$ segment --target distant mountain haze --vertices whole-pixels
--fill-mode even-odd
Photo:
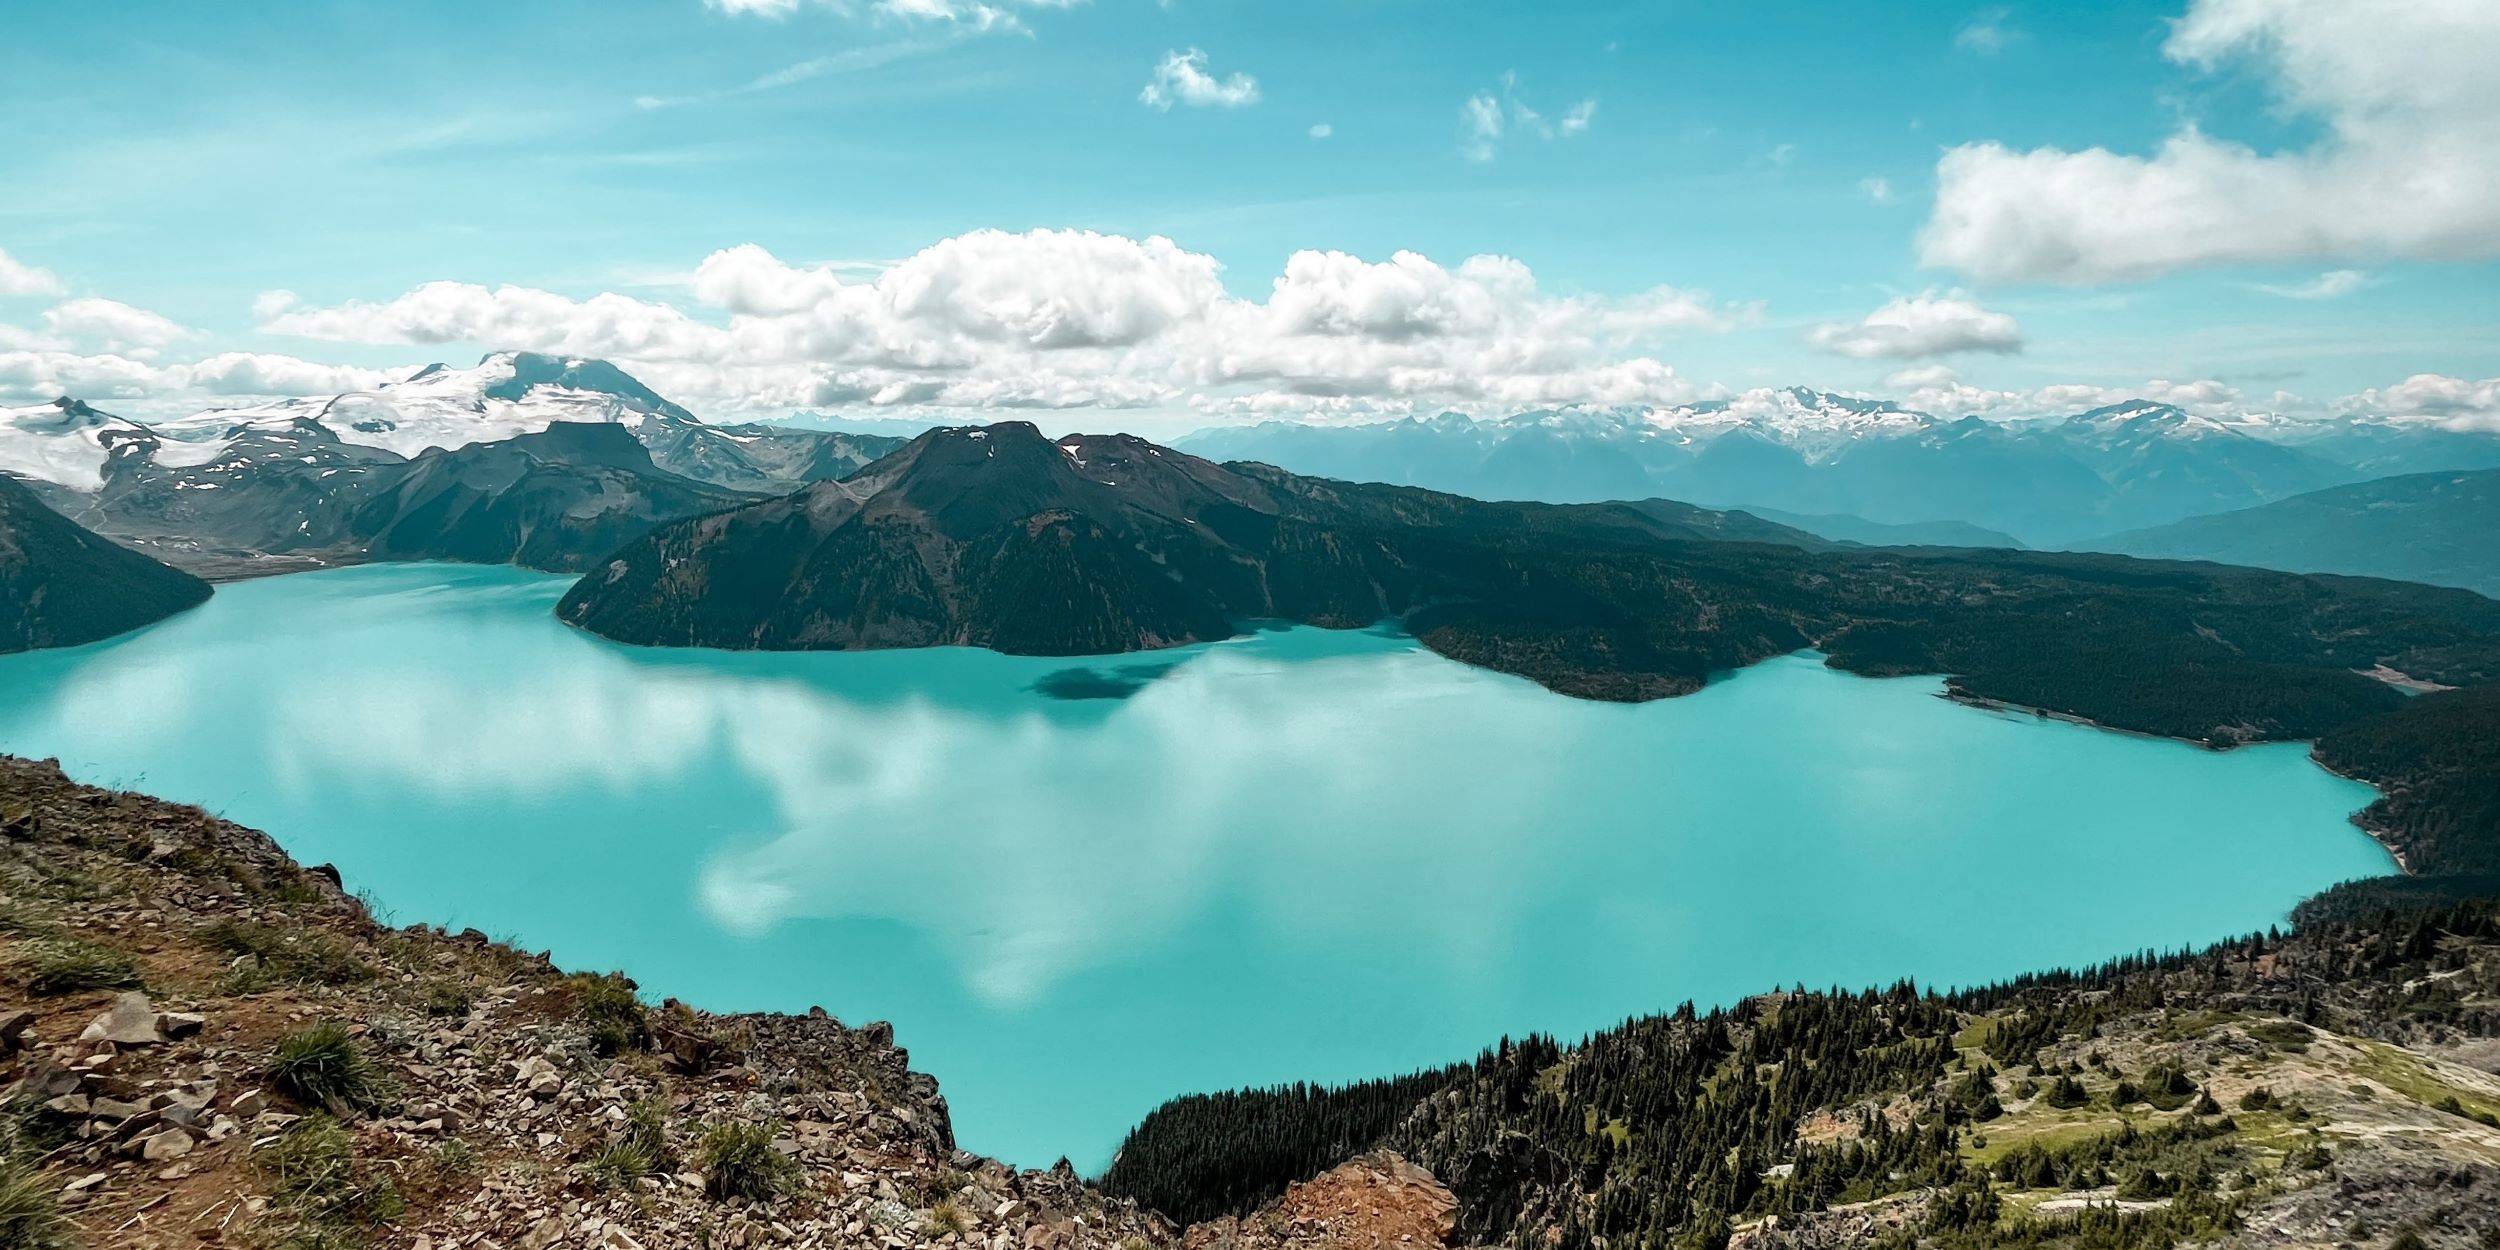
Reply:
[[[2185,520],[2084,544],[2090,549],[2157,558],[2205,560],[2298,572],[2353,574],[2460,587],[2500,598],[2500,468],[2477,471],[2410,474],[2330,488],[2247,509]]]
[[[2051,546],[2267,502],[2408,467],[2500,466],[2500,434],[2371,421],[2226,421],[2147,401],[2132,401],[2057,419],[2014,422],[1920,414],[1894,404],[1797,389],[1671,408],[1574,408],[1481,421],[1453,414],[1347,427],[1285,422],[1205,429],[1175,441],[1178,447],[1215,458],[1256,460],[1313,475],[1424,486],[1477,497],[1575,502],[1660,495],[1714,508],[1755,508],[1792,515],[1852,518],[1877,525],[1964,523],[2034,546]]]
[[[1922,546],[2020,549],[2027,546],[2009,535],[1965,522],[1943,521],[1885,524],[1843,514],[1803,515],[1757,506],[1744,506],[1740,510],[1760,518],[1838,542],[1872,546]]]

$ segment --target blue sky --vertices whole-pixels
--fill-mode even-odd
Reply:
[[[275,6],[126,3],[22,8],[1,45],[0,253],[43,278],[1,285],[0,396],[91,380],[138,410],[222,402],[251,383],[177,365],[232,352],[377,369],[506,346],[609,349],[718,407],[978,405],[981,393],[1086,407],[1081,377],[1135,381],[1110,402],[1170,417],[1295,410],[1293,396],[1326,398],[1329,415],[1810,384],[2019,413],[2046,388],[2211,384],[2203,402],[2329,405],[2431,373],[2471,386],[2500,372],[2500,209],[2410,207],[2399,187],[2310,223],[2292,206],[2455,155],[2387,135],[2434,131],[2467,148],[2494,133],[2495,98],[2434,51],[2500,52],[2487,4],[2418,0],[2419,18],[2334,25],[2345,0],[2176,0],[2172,4],[1462,3],[1451,0],[991,0],[713,0],[308,3]],[[1179,332],[1123,318],[1070,353],[939,352],[946,364],[900,369],[894,339],[997,344],[998,326],[880,321],[881,351],[759,330],[728,377],[720,341],[691,346],[584,329],[602,292],[716,327],[751,314],[688,287],[707,255],[751,243],[787,271],[871,285],[882,266],[977,229],[1091,231],[1213,258],[1229,298],[1257,305],[1297,251],[1340,251],[1375,265],[1412,250],[1451,273],[1479,253],[1515,258],[1535,290],[1482,334],[1570,324],[1510,367],[1540,380],[1485,392],[1410,379],[1463,366],[1475,348],[1418,356],[1412,319],[1331,331],[1379,341],[1378,365],[1353,340],[1286,344],[1244,366],[1206,344],[1266,331]],[[1106,299],[1121,279],[1050,244],[983,253],[1036,285],[982,300]],[[430,282],[520,288],[562,299],[522,317],[503,309],[380,310]],[[1955,244],[1927,243],[1946,154],[1990,143],[1956,197],[1983,220]],[[2189,208],[2108,239],[2076,204],[2138,201],[2136,178]],[[2142,162],[2184,131],[2238,150],[2114,173],[2089,167],[2089,148]],[[1211,93],[1140,99],[1160,63],[1196,49]],[[1664,286],[1696,301],[1696,316],[1587,321]],[[47,310],[80,298],[153,313],[183,332],[136,330],[92,305],[47,321]],[[1676,381],[1582,383],[1591,372],[1636,359],[1666,366]],[[1849,333],[1883,306],[1924,295],[1879,335]],[[312,335],[283,311],[354,308]],[[997,386],[903,385],[951,369]],[[2023,198],[2046,183],[2069,187],[2054,204]]]

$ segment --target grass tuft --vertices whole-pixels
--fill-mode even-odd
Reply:
[[[290,1244],[327,1246],[354,1244],[347,1230],[388,1223],[404,1213],[404,1204],[389,1175],[363,1165],[354,1155],[352,1135],[334,1117],[318,1114],[305,1117],[255,1154],[255,1161],[269,1180],[276,1201],[300,1222]]]
[[[139,987],[142,979],[134,959],[120,951],[79,941],[67,940],[43,943],[33,954],[28,989],[33,995],[50,996],[100,989],[123,989]]]
[[[721,1120],[710,1126],[700,1146],[700,1160],[706,1183],[706,1192],[717,1199],[771,1200],[787,1193],[797,1185],[801,1171],[796,1161],[782,1154],[773,1144],[777,1132],[772,1125]]]
[[[333,986],[359,983],[373,979],[375,971],[343,940],[327,933],[246,922],[219,921],[201,930],[202,940],[233,957],[249,960],[229,975],[229,990],[246,993],[270,984],[309,986]]]
[[[0,1161],[0,1246],[10,1250],[65,1250],[73,1244],[68,1224],[59,1211],[53,1190],[38,1173],[15,1159]]]
[[[963,1236],[969,1231],[969,1221],[952,1199],[938,1201],[932,1209],[928,1218],[925,1232],[932,1236],[948,1235]]]
[[[327,1022],[289,1035],[278,1043],[266,1074],[277,1090],[303,1105],[326,1108],[338,1114],[378,1109],[388,1101],[389,1093],[385,1079],[342,1025]]]

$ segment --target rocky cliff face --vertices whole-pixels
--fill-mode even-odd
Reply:
[[[199,604],[211,593],[207,584],[93,533],[50,509],[19,481],[0,474],[0,652],[85,644],[137,628]]]

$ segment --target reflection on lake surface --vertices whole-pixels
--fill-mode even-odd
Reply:
[[[1466,1056],[1506,1032],[1578,1033],[1692,998],[1708,1004],[1787,983],[1967,982],[2265,927],[2307,892],[2390,864],[2345,818],[2372,796],[2286,744],[2224,753],[1950,705],[1933,679],[1865,681],[1801,655],[1765,663],[1688,698],[1632,707],[1581,702],[1445,661],[1390,633],[1287,629],[1151,657],[1045,661],[959,649],[828,655],[752,655],[623,649],[565,629],[549,615],[566,582],[510,569],[423,565],[340,570],[223,587],[206,608],[112,644],[0,659],[0,751],[59,756],[75,776],[180,798],[269,831],[304,862],[332,861],[399,920],[476,926],[583,968],[627,968],[647,990],[719,1010],[827,1008],[853,1024],[883,1017],[947,1093],[964,1146],[1037,1167],[1062,1154],[1099,1168],[1128,1124],[1169,1094],[1250,1083],[1371,1076]]]

